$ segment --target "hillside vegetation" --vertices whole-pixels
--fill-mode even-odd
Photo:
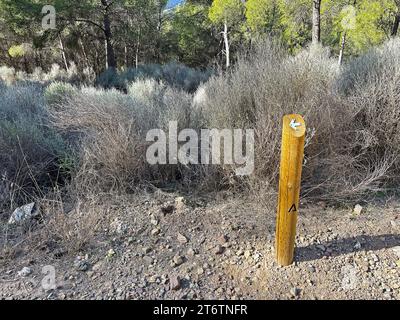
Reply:
[[[400,49],[400,41],[395,39],[354,59],[340,68],[327,49],[319,46],[304,50],[294,56],[286,54],[282,48],[268,41],[260,42],[250,54],[240,56],[236,65],[228,72],[211,74],[175,65],[162,67],[158,66],[136,71],[141,77],[112,74],[107,80],[107,84],[119,82],[125,85],[119,89],[107,89],[111,85],[93,86],[86,82],[67,81],[75,76],[61,73],[51,75],[45,74],[33,81],[16,79],[12,69],[2,68],[0,119],[1,191],[3,207],[9,208],[41,196],[60,186],[68,187],[75,196],[84,196],[89,193],[108,192],[127,193],[147,185],[162,187],[172,183],[179,189],[208,191],[226,189],[238,192],[275,192],[277,179],[282,115],[289,113],[303,114],[308,126],[303,179],[303,197],[312,200],[327,200],[339,203],[379,196],[394,191],[399,182],[399,145]],[[255,171],[250,177],[237,177],[234,173],[235,166],[213,165],[184,165],[150,166],[145,159],[147,143],[145,138],[148,130],[158,128],[168,131],[168,121],[178,121],[178,128],[251,128],[255,129]]]

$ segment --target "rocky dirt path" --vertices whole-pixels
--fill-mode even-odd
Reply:
[[[400,299],[400,205],[393,203],[380,207],[367,207],[357,216],[349,210],[338,210],[318,206],[302,208],[299,219],[295,265],[285,268],[275,265],[273,249],[275,222],[275,212],[261,207],[257,202],[247,199],[187,199],[171,195],[164,195],[158,199],[143,196],[131,201],[113,214],[109,224],[94,238],[91,245],[78,254],[65,253],[59,248],[43,248],[31,251],[24,251],[12,260],[6,259],[0,260],[0,299],[236,299]],[[54,266],[56,274],[56,290],[43,290],[41,283],[44,276],[41,272],[44,265]]]

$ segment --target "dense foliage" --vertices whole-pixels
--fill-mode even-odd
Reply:
[[[374,45],[379,45],[397,33],[400,16],[398,0],[295,0],[291,1],[281,0],[187,0],[172,9],[167,6],[167,0],[28,0],[0,0],[0,65],[10,65],[21,71],[32,73],[38,67],[48,71],[55,62],[68,71],[71,65],[77,65],[80,72],[88,68],[97,76],[108,67],[126,69],[149,63],[181,62],[192,67],[206,67],[216,63],[226,66],[225,59],[228,54],[230,60],[235,61],[239,48],[250,48],[254,37],[267,35],[280,39],[290,52],[296,52],[311,41],[313,22],[313,4],[319,3],[321,42],[332,49],[333,53],[338,56],[342,50],[345,56],[358,55]],[[53,5],[56,9],[56,29],[44,30],[42,26],[42,9],[44,5]]]

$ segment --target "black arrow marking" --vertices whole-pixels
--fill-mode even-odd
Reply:
[[[294,203],[290,208],[288,212],[291,213],[292,212],[296,212],[297,210],[296,206]]]

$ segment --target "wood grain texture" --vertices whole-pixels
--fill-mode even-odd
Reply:
[[[294,255],[294,248],[297,220],[298,216],[302,166],[304,155],[304,147],[306,128],[305,122],[301,116],[296,114],[284,116],[283,120],[282,139],[281,157],[279,185],[278,208],[276,230],[276,258],[279,265],[286,266],[292,264]],[[292,120],[301,124],[295,131],[290,125]]]

